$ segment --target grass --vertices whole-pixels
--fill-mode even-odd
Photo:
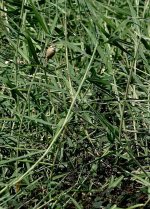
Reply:
[[[58,209],[62,208],[93,209],[100,208],[111,209],[128,208],[148,208],[150,203],[150,148],[149,144],[150,138],[150,100],[149,96],[150,86],[149,82],[150,74],[149,68],[150,30],[150,0],[145,1],[113,0],[106,1],[76,0],[71,1],[61,0],[24,0],[15,2],[11,0],[2,0],[0,4],[0,42],[1,46],[0,61],[0,90],[0,154],[0,208],[21,209],[27,208],[31,209],[47,208]],[[46,63],[45,58],[45,51],[53,43],[56,47],[56,55]]]

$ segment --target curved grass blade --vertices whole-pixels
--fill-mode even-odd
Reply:
[[[30,0],[31,5],[34,13],[39,23],[43,29],[46,33],[50,33],[49,32],[48,28],[43,17],[38,11],[36,7],[34,5],[32,1],[33,0]]]

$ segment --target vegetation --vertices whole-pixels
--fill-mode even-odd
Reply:
[[[149,0],[142,1],[138,0],[60,0],[0,0],[0,40],[1,47],[0,52],[0,130],[0,209],[22,209],[26,208],[33,209],[69,209],[73,208],[82,209],[90,209],[149,208],[150,202],[150,81],[150,7]],[[51,45],[56,45],[56,54],[47,61],[45,55],[47,49]]]

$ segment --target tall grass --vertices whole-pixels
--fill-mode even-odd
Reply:
[[[150,203],[150,148],[149,144],[150,138],[150,100],[149,96],[150,86],[149,82],[150,74],[150,57],[149,53],[150,45],[150,1],[127,0],[123,1],[69,0],[24,0],[20,1],[2,0],[0,4],[0,38],[1,42],[0,65],[0,111],[0,151],[0,195],[0,205],[1,209],[10,208],[50,208],[54,209],[65,208],[91,209],[102,208],[109,208],[113,209],[122,208],[147,208]],[[52,44],[56,45],[56,55],[46,63],[45,57],[46,49]]]

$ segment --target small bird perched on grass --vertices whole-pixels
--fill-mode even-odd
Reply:
[[[55,46],[52,45],[49,47],[48,48],[46,51],[46,62],[53,57],[56,51],[56,50]]]

